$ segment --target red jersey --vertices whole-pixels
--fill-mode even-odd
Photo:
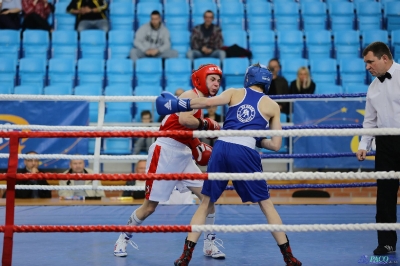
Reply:
[[[191,129],[184,126],[179,123],[179,118],[178,114],[174,113],[174,114],[167,115],[162,121],[159,129],[160,131],[179,130],[189,131],[193,131],[196,129]],[[169,137],[171,138],[186,145],[194,138],[191,137]],[[198,118],[202,119],[203,117],[203,113],[201,109],[199,109],[192,115],[196,118]],[[193,90],[198,96],[198,93],[195,88]]]

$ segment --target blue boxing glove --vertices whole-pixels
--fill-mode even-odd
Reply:
[[[159,115],[166,115],[175,113],[180,112],[185,112],[194,110],[190,108],[190,100],[192,99],[180,99],[173,95],[172,93],[168,92],[163,92],[160,94],[162,95],[157,97],[156,101],[156,105],[157,111]]]
[[[256,147],[260,148],[264,148],[262,146],[262,140],[266,139],[266,137],[255,137],[256,141]]]

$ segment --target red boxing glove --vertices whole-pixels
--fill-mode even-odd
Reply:
[[[192,151],[192,154],[197,164],[201,166],[206,166],[208,163],[212,151],[212,147],[209,145],[200,141],[198,138],[194,138],[189,144]]]
[[[199,121],[199,125],[198,130],[220,130],[221,127],[220,126],[215,120],[209,118],[206,118],[202,119],[198,119]]]

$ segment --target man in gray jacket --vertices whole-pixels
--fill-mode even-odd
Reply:
[[[135,61],[139,58],[146,57],[154,57],[169,58],[178,57],[178,52],[171,49],[170,34],[167,28],[162,24],[161,19],[161,14],[157,11],[153,11],[151,14],[151,18],[150,23],[145,24],[140,27],[137,31],[135,35],[134,46],[130,53],[130,58]]]

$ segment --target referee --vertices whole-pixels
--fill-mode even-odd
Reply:
[[[376,77],[369,86],[367,94],[363,128],[400,128],[400,65],[394,62],[390,51],[387,45],[381,42],[373,42],[364,49],[363,55],[367,70]],[[396,179],[377,180],[376,223],[397,223],[397,194],[400,180]],[[376,148],[375,171],[400,171],[400,136],[376,136]],[[378,231],[378,246],[374,251],[374,255],[384,255],[396,251],[397,236],[396,231]],[[363,161],[366,157],[367,150],[370,150],[373,136],[362,136],[356,155],[359,161]]]

